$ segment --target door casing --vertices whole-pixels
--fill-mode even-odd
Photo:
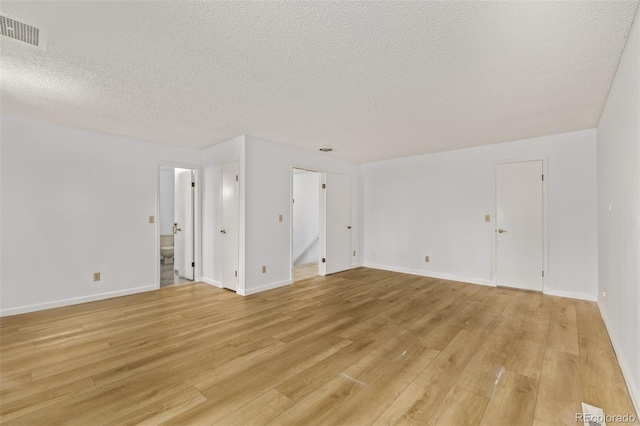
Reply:
[[[194,199],[194,222],[193,227],[194,237],[194,254],[193,256],[195,264],[194,273],[194,281],[200,281],[202,276],[201,233],[201,198],[202,194],[201,187],[202,187],[201,168],[199,165],[166,161],[156,161],[156,195],[155,218],[154,222],[155,230],[154,259],[159,259],[160,249],[160,222],[159,218],[160,212],[160,171],[162,167],[189,169],[195,171],[194,182],[195,182]],[[159,260],[155,266],[155,276],[156,288],[160,289],[161,277],[161,266]]]
[[[235,160],[222,163],[222,185],[221,198],[222,220],[220,232],[225,231],[221,237],[222,241],[221,270],[221,286],[234,291],[239,292],[241,279],[240,260],[240,183],[239,179],[240,173],[240,162]],[[233,205],[229,204],[224,198],[224,190],[229,186],[233,186],[234,192]],[[231,179],[232,174],[236,176],[235,180]]]
[[[493,163],[494,174],[493,197],[494,202],[493,221],[492,256],[493,260],[492,265],[492,281],[494,286],[497,286],[497,205],[498,200],[497,187],[497,169],[498,165],[534,161],[542,161],[542,172],[544,176],[544,180],[542,180],[542,211],[543,223],[542,227],[543,237],[542,244],[543,254],[542,258],[543,262],[544,277],[542,277],[542,289],[543,293],[547,293],[550,273],[549,269],[548,250],[548,184],[549,180],[548,171],[548,159],[545,155],[540,157],[528,157],[497,161]]]
[[[291,272],[290,281],[293,281],[294,253],[294,224],[295,220],[294,207],[294,188],[295,170],[303,170],[307,172],[315,173],[318,177],[319,184],[321,184],[322,178],[322,173],[312,170],[293,166],[291,174],[291,202],[290,206],[291,238],[290,244]],[[318,231],[321,232],[321,224],[320,226],[322,212],[321,211],[321,190],[320,188],[318,198]],[[321,262],[319,258],[317,262],[318,275],[321,275]],[[320,252],[318,257],[321,257]]]
[[[326,262],[320,262],[320,274],[326,275],[351,269],[351,238],[352,230],[351,217],[352,213],[351,198],[351,176],[328,173],[322,173],[321,177],[320,210],[320,251],[321,259],[326,257]],[[348,205],[348,209],[337,212],[330,209],[329,204],[336,203],[337,198],[343,199]],[[340,186],[348,181],[348,193],[344,191],[344,186]],[[338,203],[342,209],[344,203]],[[339,189],[343,193],[338,193]]]
[[[320,189],[320,257],[326,257],[326,210],[324,189]],[[293,177],[294,169],[301,169],[319,173],[320,177],[320,185],[326,184],[326,175],[330,173],[299,165],[291,165],[290,192],[290,218],[293,217],[293,188]],[[290,281],[293,282],[293,222],[291,219],[290,224],[290,251],[289,255],[290,263]],[[349,221],[344,226],[351,226],[352,215],[351,194],[353,182],[350,182],[349,211]],[[348,269],[351,269],[351,256],[352,242],[351,235],[352,231],[349,231],[349,254]],[[326,275],[326,264],[321,261],[319,263],[319,275]],[[349,175],[344,175],[350,178]]]
[[[177,270],[180,277],[189,280],[193,280],[195,267],[191,265],[194,261],[194,226],[193,221],[195,214],[194,209],[195,189],[192,184],[194,181],[194,170],[188,169],[177,174],[176,189],[176,195],[174,205],[174,227],[179,230],[174,232],[174,270]]]

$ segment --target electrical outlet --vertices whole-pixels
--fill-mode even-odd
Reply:
[[[262,268],[262,273],[266,273],[267,269],[266,265],[263,265]]]
[[[430,262],[430,257],[429,256],[425,256],[425,262],[428,262],[426,263]]]
[[[356,256],[356,252],[354,249],[353,254],[354,258]]]
[[[156,221],[155,220],[154,216],[149,216],[149,223],[152,224]]]
[[[485,215],[484,218],[485,218],[485,222],[490,222],[491,218],[490,220],[490,215]]]
[[[602,295],[605,300],[609,299],[608,298],[608,294],[607,289],[605,289],[602,291]]]
[[[279,216],[279,222],[283,222],[283,216],[281,213]]]
[[[101,273],[99,272],[95,272],[93,275],[93,281],[100,281],[101,279]]]

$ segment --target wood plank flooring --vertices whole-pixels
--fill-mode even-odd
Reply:
[[[306,279],[315,277],[319,275],[319,269],[318,262],[311,263],[303,264],[299,265],[295,265],[292,270],[293,274],[293,281],[295,282],[300,281]]]
[[[152,292],[4,318],[0,319],[0,423],[8,425],[126,425],[130,424],[201,425],[344,425],[393,424],[574,425],[581,401],[603,408],[608,415],[636,414],[596,304],[509,289],[481,286],[362,268],[327,277],[313,277],[279,289],[245,297],[201,283],[172,286]]]

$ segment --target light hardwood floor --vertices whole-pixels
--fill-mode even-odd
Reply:
[[[361,268],[328,277],[314,277],[289,286],[247,297],[201,283],[173,286],[146,293],[4,318],[0,322],[1,385],[0,420],[3,424],[41,425],[50,424],[96,425],[145,424],[297,425],[438,424],[528,425],[574,424],[582,401],[604,408],[606,414],[635,414],[605,328],[595,303]]]
[[[319,275],[319,267],[317,262],[313,262],[315,263],[310,263],[298,265],[293,266],[293,281],[295,282],[300,281],[306,279],[315,277]]]

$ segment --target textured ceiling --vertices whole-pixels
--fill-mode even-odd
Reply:
[[[220,2],[95,1],[59,2],[2,1],[1,11],[47,28],[48,48],[44,51],[2,37],[2,110],[12,114],[146,140],[202,148],[245,134],[311,149],[333,146],[332,156],[363,162],[467,147],[596,127],[638,4],[637,1],[503,2]]]

